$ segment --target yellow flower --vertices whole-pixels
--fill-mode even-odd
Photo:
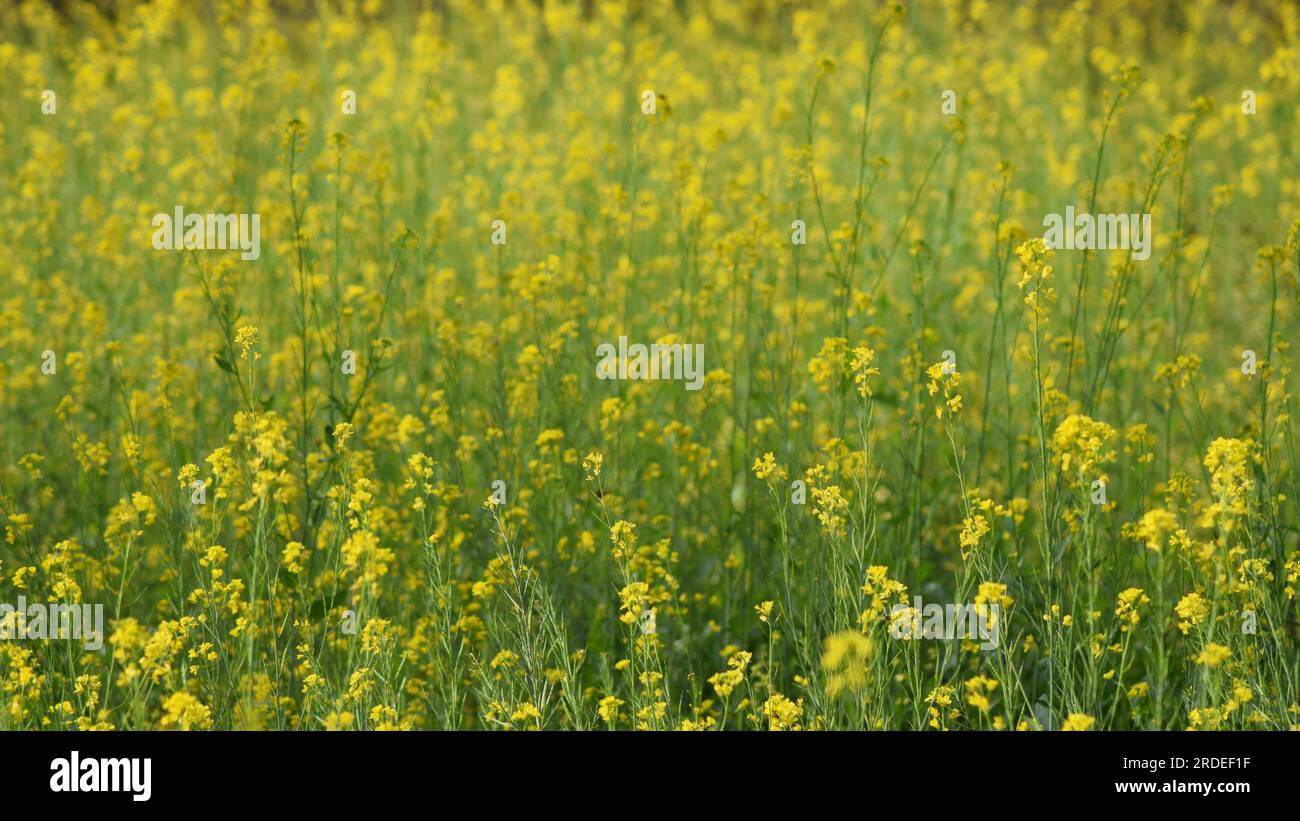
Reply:
[[[1091,729],[1095,723],[1095,718],[1086,714],[1080,713],[1070,713],[1067,718],[1062,724],[1061,731],[1086,731]]]
[[[1187,634],[1192,626],[1200,625],[1208,616],[1210,611],[1209,603],[1198,593],[1189,593],[1181,598],[1174,610],[1180,619],[1178,626],[1183,634]]]
[[[212,721],[210,709],[191,694],[181,691],[172,694],[163,701],[164,715],[161,720],[163,728],[174,727],[183,731],[211,729]]]
[[[927,710],[928,724],[932,729],[947,730],[946,721],[961,715],[956,709],[944,709],[951,707],[957,690],[951,685],[940,685],[934,689],[926,696],[925,701],[929,706]]]
[[[831,391],[837,388],[847,376],[848,354],[848,343],[844,337],[828,337],[823,339],[821,351],[809,361],[808,371],[817,387],[824,391]]]
[[[393,630],[391,622],[385,619],[373,618],[366,622],[361,631],[361,641],[362,651],[369,655],[377,654],[383,649],[391,637]]]
[[[241,348],[240,359],[246,360],[252,347],[256,346],[258,339],[258,328],[248,325],[242,325],[237,330],[233,342]]]
[[[979,546],[985,536],[989,533],[991,528],[987,519],[977,511],[963,519],[959,540],[963,560],[968,559],[972,551]]]
[[[354,433],[354,426],[350,423],[342,422],[334,427],[333,434],[336,445],[339,449],[345,448],[347,443]]]
[[[295,574],[301,573],[305,568],[303,561],[306,552],[305,548],[300,542],[294,541],[290,541],[285,546],[282,553],[282,564],[288,572]]]
[[[872,395],[871,378],[878,375],[880,371],[871,364],[876,356],[875,351],[864,345],[853,348],[851,361],[849,367],[859,395],[864,398]]]
[[[707,680],[719,696],[725,699],[744,681],[744,670],[732,668],[715,674]]]
[[[941,420],[947,415],[950,419],[961,409],[963,401],[961,395],[955,392],[960,380],[960,374],[946,362],[938,362],[928,368],[927,373],[929,380],[927,387],[929,395],[933,396],[942,391],[944,400],[935,406],[936,418]]]
[[[811,492],[814,499],[813,513],[817,518],[824,533],[829,536],[838,536],[843,534],[845,526],[844,512],[848,509],[848,501],[842,494],[839,486],[833,485],[825,487],[812,487]]]
[[[602,720],[609,724],[613,724],[617,719],[619,708],[624,705],[624,701],[612,695],[608,695],[599,702],[597,709],[598,714]]]
[[[865,632],[870,625],[884,617],[891,602],[906,603],[907,597],[907,586],[888,577],[888,567],[883,565],[874,565],[868,568],[866,581],[861,589],[862,593],[871,597],[869,608],[860,615],[860,624]]]
[[[763,480],[767,479],[775,474],[779,478],[783,478],[784,471],[777,464],[773,453],[767,452],[760,458],[756,458],[754,463],[752,469],[757,478]]]
[[[355,718],[353,713],[349,711],[342,711],[340,712],[331,712],[323,719],[323,726],[326,731],[343,731],[351,728],[354,723]]]
[[[629,558],[632,550],[636,543],[637,539],[635,532],[636,525],[620,519],[610,528],[610,537],[612,545],[612,552],[615,558],[620,560]]]
[[[641,580],[624,586],[619,592],[620,604],[620,621],[628,625],[635,624],[642,618],[642,614],[648,610],[652,603],[649,585]]]
[[[975,598],[976,605],[988,605],[997,604],[1002,611],[1011,606],[1015,600],[1006,593],[1007,585],[1002,583],[992,582],[980,582]]]
[[[530,701],[524,701],[519,704],[511,714],[511,720],[515,722],[532,722],[534,726],[539,726],[542,719],[542,714],[534,704]]]
[[[846,692],[859,692],[864,688],[868,680],[867,665],[874,653],[874,646],[871,639],[859,632],[850,630],[837,633],[830,636],[825,640],[822,658],[822,668],[828,675],[826,687],[827,693],[834,697]]]
[[[998,685],[998,681],[982,675],[978,675],[964,682],[967,698],[967,703],[974,707],[981,712],[988,712],[991,705],[990,697]]]
[[[1216,521],[1223,530],[1231,531],[1235,520],[1247,514],[1250,495],[1254,487],[1254,481],[1250,475],[1250,463],[1253,443],[1240,439],[1218,438],[1211,443],[1204,460],[1204,465],[1210,475],[1210,489],[1214,502],[1205,512],[1202,526],[1211,527]]]
[[[543,431],[537,438],[535,443],[540,452],[544,454],[556,452],[559,446],[564,440],[564,432],[558,429],[552,428]]]
[[[1020,290],[1027,291],[1023,301],[1034,313],[1041,320],[1048,306],[1056,301],[1056,292],[1050,284],[1053,274],[1052,266],[1048,263],[1054,254],[1053,249],[1049,248],[1042,238],[1035,237],[1029,239],[1017,247],[1016,251],[1022,271],[1022,276],[1018,284]]]
[[[803,703],[801,698],[798,702],[793,702],[779,693],[775,693],[763,703],[762,713],[768,719],[769,731],[787,731],[800,729],[800,724],[803,714]]]
[[[1114,459],[1115,453],[1107,449],[1109,442],[1117,436],[1115,430],[1109,425],[1080,414],[1071,414],[1059,424],[1052,436],[1051,443],[1055,461],[1066,478],[1077,484],[1089,483],[1096,477],[1092,474],[1099,466]]]
[[[1139,623],[1140,617],[1137,606],[1147,604],[1151,601],[1141,588],[1131,587],[1120,592],[1117,599],[1117,606],[1114,612],[1120,623],[1121,632],[1127,632],[1131,626]]]
[[[603,463],[603,455],[596,451],[592,451],[587,454],[583,461],[583,467],[587,480],[591,481],[599,477]]]
[[[1145,513],[1140,520],[1132,530],[1133,537],[1144,542],[1146,549],[1159,552],[1166,543],[1167,536],[1178,529],[1178,520],[1174,514],[1162,508],[1157,508]]]
[[[1203,650],[1196,658],[1196,663],[1213,668],[1217,667],[1232,655],[1232,651],[1226,646],[1211,642],[1206,644]]]

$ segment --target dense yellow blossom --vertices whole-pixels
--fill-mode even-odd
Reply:
[[[1300,724],[1295,598],[1300,585],[1294,418],[1300,190],[1293,165],[1300,91],[1300,15],[1287,5],[1240,2],[1043,4],[850,2],[375,2],[23,2],[0,7],[0,248],[0,730],[347,730],[1286,729]]]

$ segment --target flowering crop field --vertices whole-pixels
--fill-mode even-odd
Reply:
[[[783,2],[218,2],[20,3],[0,8],[0,729],[1274,730],[1300,727],[1300,535],[1291,348],[1300,289],[1300,10],[1255,2]]]

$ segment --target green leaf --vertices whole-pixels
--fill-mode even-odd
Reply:
[[[237,376],[238,374],[237,370],[233,364],[223,357],[219,352],[213,355],[214,362],[223,370]]]

